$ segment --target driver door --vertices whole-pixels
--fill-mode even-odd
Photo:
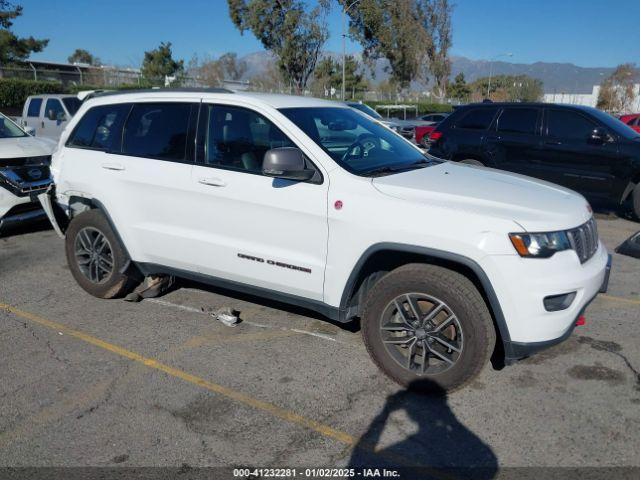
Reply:
[[[328,195],[328,180],[325,172],[316,167],[323,176],[319,183],[298,182],[262,176],[262,160],[267,150],[278,147],[299,147],[277,127],[274,120],[254,110],[230,105],[204,103],[201,108],[197,139],[197,162],[192,171],[193,210],[198,212],[197,232],[191,237],[189,249],[199,260],[201,273],[235,282],[322,301],[328,237],[327,207]],[[304,154],[312,160],[310,153],[302,148]]]

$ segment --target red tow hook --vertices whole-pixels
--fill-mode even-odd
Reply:
[[[579,316],[575,324],[575,326],[582,326],[586,325],[586,318],[584,315],[580,315],[582,316]]]

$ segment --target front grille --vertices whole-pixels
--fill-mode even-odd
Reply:
[[[581,262],[584,263],[594,256],[597,250],[599,245],[597,227],[595,219],[592,217],[588,222],[574,229],[566,231],[572,247],[576,252]]]

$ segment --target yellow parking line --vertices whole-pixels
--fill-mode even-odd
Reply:
[[[403,466],[411,466],[420,467],[422,472],[439,479],[449,479],[458,478],[438,469],[423,465],[419,462],[409,460],[402,455],[387,451],[383,451],[375,445],[344,432],[298,414],[292,411],[252,397],[243,393],[206,380],[142,355],[102,340],[80,331],[4,303],[0,303],[0,310],[4,310],[16,316],[33,322],[103,349],[133,361],[139,364],[152,368],[243,404],[265,412],[291,423],[310,429],[324,436],[338,441],[352,448],[356,447],[387,458]],[[100,383],[92,388],[98,392],[104,384]],[[45,420],[52,412],[46,412],[43,416]],[[19,432],[8,432],[14,434]]]
[[[636,305],[640,305],[640,300],[631,299],[620,297],[612,296],[604,294],[600,294],[598,298],[601,298],[605,300],[623,303],[627,303]]]
[[[256,409],[264,411],[284,420],[307,428],[317,432],[326,437],[334,439],[348,445],[356,445],[356,439],[351,435],[273,404],[257,399],[243,393],[206,380],[155,360],[102,340],[85,333],[6,304],[0,302],[0,308],[17,316],[78,339],[133,361],[163,372],[167,374]]]

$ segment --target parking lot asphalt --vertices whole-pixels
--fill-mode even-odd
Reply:
[[[488,366],[472,385],[445,398],[429,398],[405,392],[377,371],[363,347],[357,325],[338,326],[308,312],[193,284],[181,283],[180,288],[163,297],[137,303],[99,300],[86,294],[73,280],[66,264],[62,242],[50,229],[38,228],[4,233],[0,238],[0,466],[252,466],[257,467],[379,465],[425,465],[433,467],[527,467],[640,466],[640,260],[615,254],[609,292],[597,298],[586,311],[587,325],[578,328],[567,342],[497,372]],[[640,227],[639,223],[608,216],[597,216],[601,237],[610,251]],[[209,312],[228,305],[240,311],[243,322],[231,329],[216,321]]]

